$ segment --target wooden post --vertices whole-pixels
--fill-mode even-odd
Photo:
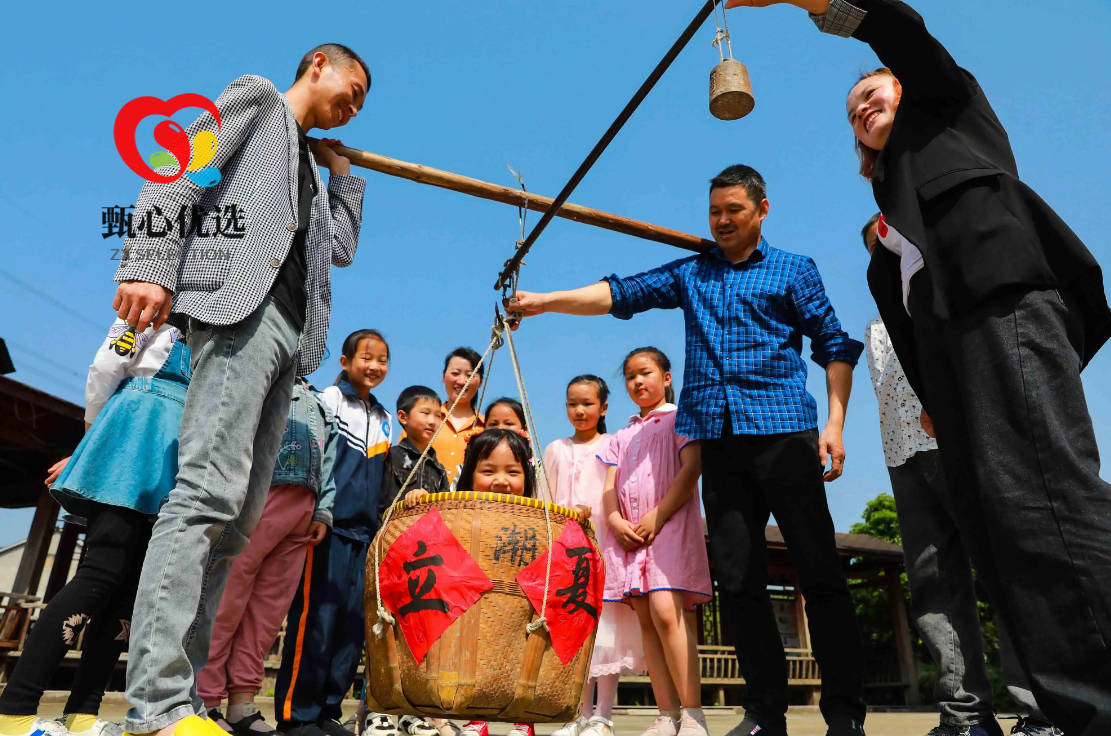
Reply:
[[[808,655],[813,656],[808,626],[808,618],[805,611],[805,601],[797,574],[792,577],[795,591],[795,608],[796,626],[799,642],[799,648],[807,651]],[[821,694],[820,686],[807,686],[806,691],[807,705],[819,705]]]
[[[905,684],[905,704],[909,706],[919,705],[921,701],[919,692],[917,663],[912,646],[910,630],[903,589],[900,580],[898,567],[886,567],[884,576],[891,615],[895,642],[901,678]]]
[[[808,627],[808,619],[805,610],[805,599],[802,592],[797,575],[794,577],[795,599],[796,625],[799,638],[799,648],[809,650],[811,649],[810,639]]]
[[[58,506],[44,486],[39,496],[36,509],[12,587],[11,593],[35,595],[40,581],[59,511]]]
[[[335,152],[349,159],[352,164],[378,172],[487,199],[543,212],[554,202],[553,198],[491,183],[431,167],[390,158],[382,155],[338,145]],[[566,202],[555,214],[560,217],[697,252],[706,252],[716,244],[712,241],[679,231]]]
[[[55,552],[51,571],[43,597],[43,602],[48,603],[60,589],[66,585],[73,562],[77,539],[80,533],[79,526],[66,521],[63,526]]]

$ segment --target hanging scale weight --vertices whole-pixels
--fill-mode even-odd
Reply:
[[[709,109],[714,116],[723,120],[734,120],[744,117],[754,108],[754,98],[747,67],[733,58],[729,33],[724,8],[721,9],[721,22],[718,21],[718,5],[716,1],[714,7],[716,31],[713,43],[719,50],[720,63],[713,68],[710,77],[710,90]]]

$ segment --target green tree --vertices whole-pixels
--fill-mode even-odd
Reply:
[[[887,493],[880,493],[877,497],[867,503],[862,514],[863,521],[855,523],[850,529],[850,533],[867,535],[901,545],[902,541],[893,495]]]

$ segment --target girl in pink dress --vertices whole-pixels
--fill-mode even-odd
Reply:
[[[602,501],[606,469],[598,457],[608,444],[605,423],[609,390],[603,379],[593,375],[581,375],[572,379],[567,388],[566,398],[567,416],[575,430],[573,436],[552,442],[545,450],[544,461],[555,503],[577,509],[590,518],[596,532],[599,549],[621,552],[604,520]],[[613,736],[612,712],[620,675],[644,671],[643,653],[636,616],[630,607],[615,601],[606,601],[601,610],[580,717],[555,731],[552,736]]]
[[[661,713],[642,736],[709,736],[700,706],[700,684],[696,636],[684,611],[711,599],[711,583],[696,485],[702,467],[698,442],[675,433],[676,407],[673,402],[669,359],[655,347],[633,349],[624,361],[623,372],[628,393],[641,410],[612,439],[599,458],[608,466],[603,499],[605,518],[618,545],[604,552],[607,570],[605,600],[630,600],[638,618],[653,692]]]

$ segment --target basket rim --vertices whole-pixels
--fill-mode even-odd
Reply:
[[[500,502],[532,508],[542,509],[546,506],[550,512],[581,522],[584,520],[577,510],[539,499],[507,494],[487,492],[458,491],[427,494],[422,499],[409,501],[403,500],[394,503],[394,510],[414,508],[423,505],[433,505],[437,502],[443,501],[476,500]]]

